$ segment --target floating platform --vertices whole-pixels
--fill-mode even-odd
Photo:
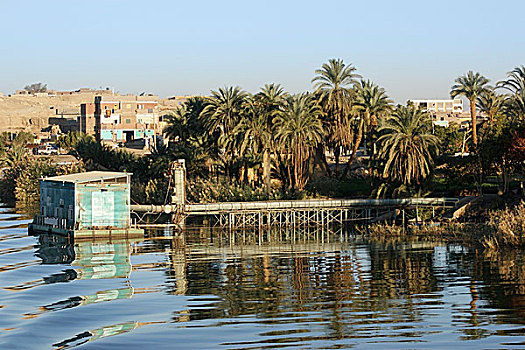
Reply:
[[[28,227],[28,231],[30,235],[49,234],[53,234],[68,237],[73,237],[76,239],[85,239],[108,238],[116,239],[139,238],[144,236],[144,230],[139,228],[119,228],[97,229],[88,229],[76,230],[65,228],[49,226],[50,225],[42,225],[31,223]]]

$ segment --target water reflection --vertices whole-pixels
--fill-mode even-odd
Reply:
[[[225,232],[207,227],[190,228],[183,234],[149,232],[144,240],[96,241],[72,242],[58,236],[40,236],[35,251],[41,269],[33,273],[26,273],[32,266],[7,271],[9,286],[1,285],[10,294],[0,304],[0,311],[7,315],[0,323],[4,329],[18,329],[7,344],[12,345],[25,334],[33,333],[46,339],[46,347],[69,348],[97,341],[97,346],[116,345],[132,349],[137,338],[165,349],[175,344],[183,348],[249,348],[278,347],[334,348],[351,346],[409,348],[421,346],[440,348],[446,347],[499,348],[516,343],[524,335],[525,297],[525,270],[523,251],[484,253],[467,246],[440,242],[398,241],[370,242],[365,238],[338,228],[303,228],[294,232],[282,228],[260,231]],[[27,241],[17,247],[4,245],[0,249],[7,257],[25,253],[25,259],[11,259],[8,265],[21,264],[34,258],[27,253]],[[60,333],[44,333],[59,322]]]
[[[28,282],[9,288],[11,290],[18,290],[32,288],[42,284],[48,284],[78,280],[86,280],[120,278],[125,279],[126,287],[98,291],[93,294],[76,296],[38,307],[38,311],[24,314],[26,318],[32,318],[46,312],[59,310],[120,299],[127,299],[132,297],[134,290],[129,279],[132,268],[130,261],[131,247],[131,242],[127,240],[109,242],[101,241],[81,241],[74,243],[65,237],[53,235],[40,235],[39,240],[40,245],[35,254],[42,260],[42,264],[69,264],[74,268],[64,270],[60,273],[51,275],[38,280]]]
[[[481,257],[482,263],[475,264],[474,277],[484,282],[480,284],[480,294],[479,298],[489,300],[489,303],[495,308],[506,310],[510,310],[520,321],[520,323],[525,324],[525,256],[523,250],[509,250],[505,251],[484,251]],[[506,317],[502,316],[503,320]]]

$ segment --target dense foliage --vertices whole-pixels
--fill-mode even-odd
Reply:
[[[508,78],[492,87],[480,73],[470,72],[458,78],[451,90],[451,96],[463,96],[470,100],[471,124],[435,126],[428,114],[410,104],[394,106],[383,88],[357,74],[356,68],[340,59],[331,59],[315,72],[312,82],[315,90],[311,93],[289,94],[278,84],[267,84],[253,95],[236,86],[219,88],[208,96],[189,98],[180,108],[165,116],[167,144],[155,148],[152,154],[140,156],[96,142],[93,137],[76,132],[61,136],[57,142],[61,149],[77,157],[82,165],[75,169],[62,169],[44,161],[30,158],[25,145],[33,141],[33,135],[23,132],[16,135],[0,134],[0,159],[4,168],[1,181],[2,201],[26,201],[21,196],[36,196],[37,192],[27,189],[32,178],[77,170],[103,170],[133,172],[132,194],[134,202],[163,204],[170,200],[170,170],[174,160],[185,159],[189,183],[188,199],[192,201],[220,201],[301,198],[305,196],[411,196],[435,193],[450,195],[481,193],[489,178],[505,193],[511,189],[512,180],[524,171],[525,137],[525,69],[522,65],[508,73]]]

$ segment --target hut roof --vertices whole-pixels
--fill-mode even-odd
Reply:
[[[90,172],[80,173],[64,175],[44,178],[41,180],[46,181],[67,182],[76,183],[97,182],[105,180],[118,179],[130,176],[132,175],[132,173],[118,172],[92,171]]]

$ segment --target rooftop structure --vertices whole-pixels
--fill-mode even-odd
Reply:
[[[110,180],[110,182],[121,182],[123,181],[127,183],[129,182],[129,177],[133,174],[129,173],[116,172],[94,171],[89,172],[64,175],[43,178],[44,181],[49,181],[75,183],[88,183],[99,182],[103,183],[105,181]]]

